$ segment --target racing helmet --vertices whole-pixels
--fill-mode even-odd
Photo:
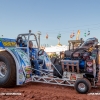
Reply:
[[[23,40],[23,38],[22,37],[18,37],[16,41],[17,45],[20,47],[26,47],[27,45],[27,41]]]
[[[22,37],[17,37],[17,38],[16,42],[19,47],[21,47],[23,41]]]

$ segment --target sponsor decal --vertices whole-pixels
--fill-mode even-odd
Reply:
[[[23,78],[23,74],[19,74],[19,79],[22,79]]]
[[[14,39],[2,38],[0,40],[5,47],[7,46],[8,47],[12,47],[16,46],[16,40]]]
[[[87,62],[87,64],[89,67],[93,65],[93,63],[91,62]]]
[[[25,67],[25,70],[27,74],[31,74],[32,72],[32,71],[31,67]]]
[[[71,74],[70,79],[71,80],[76,80],[76,74]]]
[[[31,74],[26,74],[26,78],[31,78]]]
[[[23,83],[23,81],[21,80],[19,80],[19,84],[22,85]]]
[[[32,78],[27,78],[25,81],[25,83],[33,81],[32,80]]]
[[[28,60],[27,55],[23,50],[19,49],[16,49],[17,54],[18,53],[20,60],[23,65],[21,66],[30,66],[31,65],[29,59]]]
[[[25,71],[30,71],[31,69],[31,67],[25,67]]]
[[[23,73],[23,69],[19,69],[19,72],[20,74]]]
[[[6,41],[2,42],[4,46],[11,47],[16,46],[16,42],[4,42]]]
[[[91,67],[87,67],[87,72],[93,72],[93,68]]]
[[[31,74],[31,70],[26,72],[28,73],[26,74]]]

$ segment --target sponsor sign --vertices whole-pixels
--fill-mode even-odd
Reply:
[[[76,74],[71,74],[70,76],[70,80],[76,80],[77,78],[76,79]]]
[[[19,84],[22,85],[23,83],[23,81],[21,80],[19,80]]]
[[[27,78],[25,81],[25,83],[33,81],[32,80],[32,78]]]
[[[23,73],[23,69],[19,69],[19,72],[20,74]]]
[[[19,74],[19,79],[22,79],[23,78],[23,74]]]
[[[87,62],[87,64],[89,67],[93,65],[93,63],[91,62]]]

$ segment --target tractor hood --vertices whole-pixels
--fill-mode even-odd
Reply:
[[[79,48],[87,48],[87,49],[91,47],[96,47],[94,46],[98,45],[98,39],[96,38],[90,38],[86,40]]]

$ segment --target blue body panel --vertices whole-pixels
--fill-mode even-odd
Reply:
[[[85,61],[83,60],[79,60],[79,67],[80,69],[84,69],[85,67]],[[63,60],[71,60],[71,58],[66,58]]]
[[[15,47],[16,45],[16,39],[12,39],[4,38],[0,38],[0,46],[1,48],[10,47]]]
[[[1,38],[0,39],[0,48],[3,50],[5,50],[11,54],[14,59],[14,60],[16,64],[16,85],[21,85],[28,82],[32,81],[32,69],[31,65],[30,60],[28,57],[27,52],[24,52],[26,51],[22,49],[24,48],[17,48],[16,41],[16,39]],[[51,69],[51,62],[49,58],[45,52],[44,53],[40,58],[44,60],[47,68],[49,70],[50,67]],[[37,48],[34,48],[38,53],[39,49]]]
[[[85,61],[84,60],[80,60],[79,65],[80,69],[84,69],[85,67]]]

